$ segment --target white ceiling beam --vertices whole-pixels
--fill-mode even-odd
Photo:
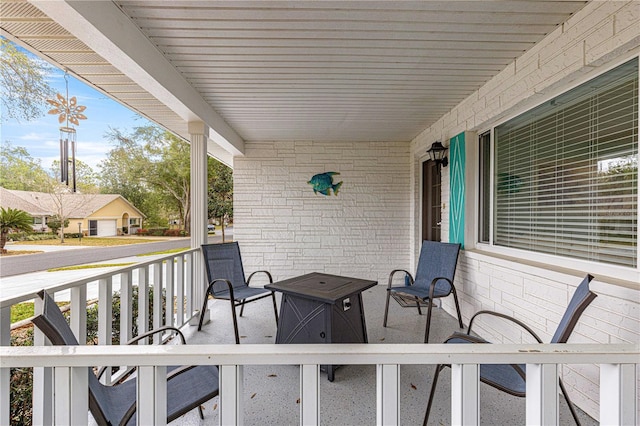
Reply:
[[[232,156],[244,154],[244,141],[236,132],[200,95],[169,62],[157,48],[142,34],[137,26],[111,1],[29,0],[33,4],[110,63],[159,100],[187,122],[201,120],[210,128],[210,139]]]

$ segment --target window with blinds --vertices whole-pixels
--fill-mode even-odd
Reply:
[[[638,62],[637,58],[495,128],[493,244],[497,245],[599,262],[637,267],[638,177]]]

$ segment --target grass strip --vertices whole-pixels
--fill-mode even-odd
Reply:
[[[127,263],[103,264],[97,264],[79,265],[64,267],[48,269],[47,272],[52,272],[65,271],[76,270],[91,269],[109,267],[119,267],[132,265],[137,262],[129,262]]]

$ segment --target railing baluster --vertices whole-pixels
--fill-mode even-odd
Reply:
[[[526,424],[555,425],[559,424],[558,397],[558,369],[556,364],[526,364],[526,371],[527,378],[526,383]]]
[[[68,425],[72,426],[88,424],[87,408],[88,406],[88,369],[85,367],[54,367],[54,415],[55,425]]]
[[[162,272],[163,266],[162,262],[152,264],[153,278],[152,276],[153,296],[153,329],[159,328],[164,325],[162,319],[163,315],[163,287]],[[162,340],[162,335],[158,333],[153,335],[153,344],[159,344]]]
[[[80,345],[86,344],[87,336],[87,286],[85,284],[71,288],[70,295],[71,302],[70,317],[70,326]]]
[[[133,309],[132,304],[133,300],[132,283],[132,271],[129,270],[120,274],[120,344],[123,345],[132,338],[132,323],[133,319],[132,315]]]
[[[243,391],[243,365],[221,365],[219,368],[219,385],[220,389],[219,400],[220,404],[219,419],[221,425],[239,425],[243,424],[243,409],[242,405]]]
[[[0,424],[10,424],[10,368],[0,368]],[[10,337],[11,315],[11,305],[0,309],[0,346],[10,346],[11,341]]]
[[[378,364],[376,369],[377,375],[377,425],[400,425],[400,366],[397,364]]]
[[[605,425],[633,425],[638,424],[637,414],[636,369],[636,365],[632,364],[600,364],[600,424]]]
[[[112,303],[113,299],[112,284],[112,277],[110,276],[106,278],[98,280],[98,293],[99,297],[98,302],[98,345],[112,345],[112,321],[113,315]],[[111,384],[111,369],[107,368],[100,380],[104,384]]]
[[[194,252],[190,252],[186,258],[185,280],[186,294],[186,300],[187,306],[186,311],[187,315],[187,319],[192,320],[191,325],[197,325],[198,318],[194,318],[194,303],[196,307],[202,301],[194,301],[194,292],[193,290],[194,282],[193,278],[194,274],[193,270],[194,264],[193,265]],[[196,253],[200,254],[199,252]]]
[[[149,267],[145,266],[138,269],[138,335],[146,333],[149,329],[148,321],[149,315],[149,288],[148,283]],[[138,345],[143,345],[147,344],[146,338],[138,341]]]
[[[320,424],[320,373],[319,365],[315,364],[309,365],[305,364],[300,366],[300,425],[307,425],[311,426]]]
[[[166,260],[165,269],[165,281],[164,288],[165,286],[166,308],[166,317],[165,324],[173,327],[175,323],[174,318],[174,266],[175,258],[171,258]]]
[[[177,326],[182,326],[185,322],[185,299],[184,283],[185,267],[185,259],[184,255],[177,256],[176,277],[176,297],[177,301],[176,305],[177,314],[176,312],[177,322]]]
[[[51,396],[53,392],[53,387],[52,368],[48,367],[37,367],[33,369],[33,388],[32,399],[33,403],[32,418],[33,425],[49,425],[53,424],[53,409]],[[34,327],[34,346],[43,346],[50,345],[44,334],[36,327]],[[43,302],[39,297],[34,300],[34,311],[36,315],[42,313],[43,307]]]
[[[166,366],[139,366],[137,370],[137,424],[142,425],[166,425],[166,420],[167,410],[166,406],[167,402],[166,383]]]
[[[479,406],[479,365],[475,364],[451,364],[451,425],[480,425]]]

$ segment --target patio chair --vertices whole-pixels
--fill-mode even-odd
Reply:
[[[464,327],[461,316],[457,293],[453,284],[460,247],[459,243],[444,243],[424,240],[423,242],[415,278],[407,271],[402,269],[397,269],[390,272],[387,293],[383,326],[387,327],[387,322],[390,296],[394,298],[401,306],[407,307],[408,302],[415,301],[415,306],[418,310],[419,315],[422,315],[421,304],[426,303],[428,307],[424,343],[428,343],[432,309],[433,305],[433,299],[446,297],[453,293],[460,329]],[[393,276],[401,271],[409,280],[408,285],[400,286],[392,286]]]
[[[242,317],[245,304],[271,296],[273,303],[275,318],[277,327],[278,321],[276,299],[273,291],[262,288],[250,287],[249,284],[254,275],[265,272],[270,283],[274,282],[271,275],[268,271],[254,271],[245,281],[245,276],[238,242],[219,244],[208,244],[202,245],[202,251],[205,261],[208,282],[208,286],[200,314],[198,331],[201,330],[208,303],[209,294],[215,299],[229,300],[231,307],[236,344],[240,343],[235,307],[241,306],[240,315]]]
[[[480,368],[480,380],[490,386],[514,396],[521,397],[526,397],[526,364],[482,364]],[[584,310],[598,296],[589,290],[589,283],[594,277],[588,274],[576,289],[550,343],[566,343]],[[486,314],[508,320],[518,325],[528,332],[539,343],[543,343],[539,336],[529,327],[519,320],[507,315],[491,311],[479,311],[472,317],[466,334],[457,332],[450,336],[444,343],[449,344],[484,343],[491,343],[479,337],[471,335],[472,326],[476,317]],[[436,368],[423,424],[427,424],[440,371],[449,365],[440,364]],[[561,379],[559,377],[559,386],[576,424],[580,425],[577,415]]]
[[[200,416],[204,419],[201,405],[207,401],[218,395],[218,370],[216,366],[204,365],[206,366],[167,367],[167,423],[172,421],[195,408],[199,408]],[[136,424],[135,414],[137,406],[136,397],[136,380],[126,380],[116,385],[108,386],[101,383],[93,372],[93,368],[89,367],[88,375],[89,383],[89,408],[94,418],[99,425],[119,425]],[[77,346],[78,342],[56,303],[43,289],[38,294],[43,301],[43,313],[35,317],[32,321],[47,337],[53,345],[66,346]],[[136,337],[133,342],[158,332],[165,332],[170,328],[179,335],[184,344],[184,337],[180,331],[172,327],[164,327]]]

